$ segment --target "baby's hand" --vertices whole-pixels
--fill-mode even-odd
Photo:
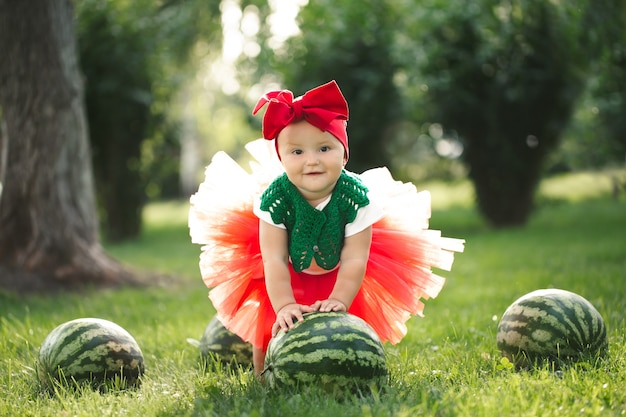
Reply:
[[[345,304],[339,300],[333,298],[329,298],[329,299],[318,301],[314,303],[311,307],[316,311],[326,312],[335,311],[347,311],[347,308]]]
[[[304,320],[303,313],[309,313],[315,311],[312,307],[295,303],[284,305],[277,313],[276,316],[276,320],[272,328],[272,336],[276,335],[280,329],[284,330],[286,332],[294,327],[294,319],[301,323]]]

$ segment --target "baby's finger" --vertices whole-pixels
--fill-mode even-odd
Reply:
[[[279,323],[278,322],[274,322],[273,326],[271,331],[272,337],[276,336],[276,335],[281,327]]]
[[[302,305],[300,310],[304,313],[310,313],[316,311],[317,309],[312,306],[306,305]]]
[[[298,311],[294,312],[292,319],[291,318],[289,322],[290,324],[290,328],[293,328],[295,324],[293,318],[295,318],[298,322],[302,322],[304,320],[302,312]]]
[[[325,312],[329,312],[333,310],[333,304],[331,301],[327,300],[325,300],[322,304],[320,308],[320,311]]]

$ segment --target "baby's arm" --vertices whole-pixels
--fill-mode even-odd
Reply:
[[[298,304],[296,302],[291,284],[291,278],[288,266],[289,259],[288,248],[288,236],[286,230],[270,224],[264,221],[260,221],[259,230],[259,237],[261,252],[263,260],[266,286],[269,298],[277,317],[272,329],[272,335],[276,334],[279,329],[287,330],[293,327],[293,320],[303,321],[303,313],[315,311],[312,307]]]
[[[360,288],[365,274],[371,244],[372,234],[372,227],[370,226],[360,232],[346,238],[344,244],[341,254],[341,261],[336,282],[332,292],[327,299],[316,302],[312,307],[317,310],[325,312],[328,311],[346,311],[351,305],[353,300]]]

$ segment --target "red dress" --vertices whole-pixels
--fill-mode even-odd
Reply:
[[[273,179],[283,171],[270,141],[262,139],[248,144],[247,148],[256,160],[251,163],[251,173],[247,172],[223,152],[216,154],[205,172],[205,180],[190,200],[189,225],[192,242],[203,245],[200,257],[200,270],[205,284],[211,289],[209,295],[220,320],[227,328],[255,346],[266,349],[275,315],[265,288],[264,274],[258,235],[259,219],[253,212],[253,203]],[[437,296],[445,280],[431,271],[431,266],[450,271],[454,253],[463,251],[464,241],[460,239],[444,238],[439,231],[427,229],[430,216],[430,195],[427,191],[418,192],[413,184],[395,181],[384,167],[363,172],[360,177],[370,190],[370,199],[383,208],[385,216],[372,225],[372,242],[365,276],[361,287],[348,311],[364,319],[377,333],[382,341],[399,342],[407,332],[405,322],[413,315],[421,315],[424,307],[422,300]],[[311,304],[318,300],[326,299],[331,292],[337,275],[337,269],[321,276],[298,273],[290,268],[295,299],[300,304]]]

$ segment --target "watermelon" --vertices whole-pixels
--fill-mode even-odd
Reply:
[[[209,322],[200,340],[190,339],[186,339],[190,344],[199,347],[202,358],[214,357],[226,365],[233,363],[249,367],[252,363],[252,345],[242,340],[239,336],[225,328],[215,315]]]
[[[267,350],[262,378],[271,387],[296,387],[309,384],[315,384],[327,391],[335,392],[353,388],[366,390],[373,386],[379,386],[387,380],[388,371],[384,349],[379,338],[372,328],[363,320],[346,312],[316,312],[304,314],[304,321],[296,323],[293,329],[287,332],[281,331],[271,339]]]
[[[104,382],[120,380],[126,388],[140,385],[140,378],[144,371],[144,359],[140,348],[135,340],[125,329],[114,323],[106,320],[95,318],[80,318],[62,324],[51,331],[44,340],[40,348],[37,367],[38,378],[44,387],[51,387],[55,381],[81,383],[87,381],[94,387],[101,386]]]
[[[507,358],[519,368],[526,368],[546,361],[557,366],[570,362],[590,359],[604,355],[608,347],[607,331],[603,318],[591,303],[580,295],[561,289],[541,289],[529,293],[514,301],[505,311],[499,323],[496,336],[497,346],[503,357]]]

